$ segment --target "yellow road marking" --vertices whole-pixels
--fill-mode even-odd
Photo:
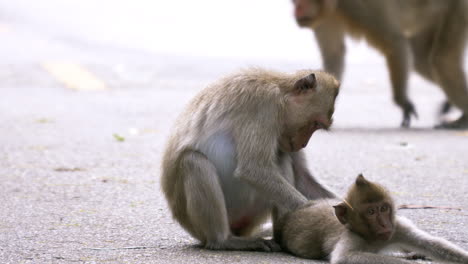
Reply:
[[[103,90],[107,89],[105,83],[96,77],[96,76],[86,69],[77,64],[72,63],[60,62],[47,62],[42,64],[42,67],[52,75],[56,79],[67,87],[74,90],[85,91],[94,91]]]

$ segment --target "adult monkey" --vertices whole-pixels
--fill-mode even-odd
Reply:
[[[335,99],[338,93],[339,82],[331,75],[324,72],[304,70],[292,74],[288,74],[258,69],[248,69],[224,78],[200,92],[191,102],[177,121],[165,151],[162,166],[162,188],[174,217],[190,234],[201,242],[207,249],[279,251],[279,246],[273,241],[248,236],[274,211],[274,218],[304,205],[308,199],[334,197],[332,193],[318,183],[309,173],[300,150],[306,146],[314,131],[322,128],[326,129],[331,125]]]
[[[355,37],[363,37],[373,46],[384,54],[389,69],[394,101],[403,111],[402,127],[409,127],[412,115],[417,116],[416,110],[407,95],[408,66],[410,55],[413,55],[414,66],[416,71],[427,79],[439,85],[445,93],[449,102],[454,105],[462,111],[462,115],[458,120],[440,124],[435,128],[461,129],[468,128],[468,90],[463,68],[464,49],[467,41],[468,21],[468,0],[460,0],[443,1],[435,0],[397,0],[387,1],[365,0],[293,0],[295,7],[295,18],[300,27],[309,27],[313,29],[321,51],[325,70],[334,74],[340,80],[344,69],[345,44],[344,38],[347,33]],[[441,114],[447,113],[450,104],[445,103],[441,110]]]

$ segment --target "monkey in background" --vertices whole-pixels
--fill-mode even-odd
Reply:
[[[441,115],[449,111],[451,104],[463,111],[461,117],[455,121],[441,123],[435,128],[460,129],[468,129],[468,91],[466,79],[463,68],[464,52],[468,37],[468,0],[453,0],[449,1],[429,0],[393,0],[389,1],[367,0],[293,0],[295,7],[295,18],[299,26],[313,28],[322,56],[325,70],[333,74],[340,80],[344,69],[344,56],[346,51],[344,39],[346,33],[358,38],[363,37],[368,43],[376,48],[385,56],[390,75],[394,101],[403,111],[402,127],[410,127],[411,115],[417,117],[417,112],[407,94],[407,87],[410,57],[412,57],[415,70],[426,79],[437,84],[442,88],[450,103],[445,103],[441,109]]]
[[[441,238],[433,236],[419,229],[404,217],[396,216],[395,206],[392,198],[387,190],[378,184],[371,182],[359,175],[347,194],[345,200],[328,199],[312,201],[310,205],[289,213],[279,220],[275,230],[275,240],[286,250],[300,257],[315,259],[330,259],[331,264],[409,264],[413,262],[402,259],[378,254],[387,247],[396,246],[407,252],[415,251],[433,259],[458,263],[468,263],[468,252]]]
[[[273,219],[302,206],[310,199],[335,197],[332,193],[315,180],[307,168],[303,154],[300,150],[306,146],[313,133],[320,129],[327,129],[331,126],[335,100],[338,94],[339,82],[331,75],[321,71],[303,70],[289,74],[253,68],[227,76],[200,92],[190,103],[177,121],[163,155],[161,185],[173,216],[183,227],[207,249],[280,251],[280,247],[274,241],[251,236],[252,232],[273,213]]]

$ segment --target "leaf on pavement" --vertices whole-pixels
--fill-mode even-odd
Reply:
[[[125,138],[115,133],[114,135],[113,133],[114,138],[118,141],[121,142],[125,141]]]

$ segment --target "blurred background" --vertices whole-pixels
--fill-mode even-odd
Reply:
[[[240,67],[259,66],[285,71],[294,71],[300,68],[322,68],[321,57],[311,29],[299,29],[293,17],[293,5],[290,0],[272,1],[265,0],[251,1],[246,0],[230,1],[202,0],[157,1],[143,0],[128,1],[120,0],[44,0],[40,1],[26,0],[7,1],[0,0],[0,36],[2,47],[0,54],[4,65],[10,65],[0,72],[0,86],[34,84],[48,86],[59,85],[78,89],[127,88],[161,88],[165,90],[183,87],[189,97],[215,79]],[[383,58],[363,41],[348,40],[342,98],[357,96],[359,102],[343,99],[350,103],[337,108],[336,119],[340,120],[341,111],[366,118],[344,118],[340,124],[356,126],[374,124],[378,126],[399,126],[401,111],[392,103],[386,66]],[[440,89],[424,81],[416,75],[412,75],[409,85],[412,96],[418,110],[422,113],[419,120],[414,120],[413,125],[431,126],[439,121],[434,119],[437,108],[444,98]],[[391,111],[379,109],[381,105],[395,109]],[[389,116],[382,123],[381,113]],[[423,86],[422,94],[416,90]],[[183,95],[178,95],[184,104]],[[429,90],[431,97],[425,97]],[[361,108],[355,108],[356,102]]]
[[[138,0],[132,1],[112,0],[44,0],[40,1],[26,0],[7,1],[1,0],[0,5],[1,33],[20,33],[36,42],[27,42],[29,48],[16,56],[49,59],[52,52],[56,58],[67,57],[66,48],[89,49],[100,47],[110,49],[135,50],[165,55],[233,58],[251,61],[255,59],[279,59],[291,61],[307,61],[315,66],[320,64],[320,57],[311,30],[300,30],[294,21],[292,13],[293,5],[289,0],[273,1],[264,0],[252,1],[245,0],[231,1],[201,0],[197,1],[184,0],[174,1],[162,1]],[[354,45],[353,50],[348,57],[350,61],[361,62],[378,58],[363,45]],[[40,51],[46,54],[34,53]]]
[[[7,263],[233,263],[304,263],[285,254],[272,254],[204,251],[192,246],[197,243],[173,221],[159,187],[160,159],[174,119],[193,96],[211,82],[240,67],[259,66],[284,71],[294,71],[301,68],[321,68],[321,58],[311,30],[301,29],[294,22],[291,0],[197,0],[160,1],[156,0],[0,0],[0,202],[0,263]],[[409,84],[410,94],[420,116],[408,131],[400,128],[401,112],[393,103],[384,59],[364,42],[348,41],[345,74],[334,117],[334,126],[331,132],[318,131],[312,138],[306,151],[311,170],[324,184],[341,193],[360,172],[394,190],[397,199],[408,203],[467,208],[467,132],[433,130],[437,110],[444,98],[440,89],[412,73]],[[435,211],[429,216],[424,211],[408,210],[409,214],[426,230],[446,237],[466,248],[466,211]]]
[[[240,67],[259,66],[285,71],[294,71],[300,68],[322,68],[322,61],[312,31],[308,29],[299,29],[293,17],[293,5],[290,0],[272,1],[265,0],[251,1],[246,0],[230,1],[202,0],[157,1],[143,0],[128,1],[120,0],[44,0],[40,1],[26,0],[7,1],[0,0],[0,36],[2,47],[0,54],[4,65],[10,65],[0,72],[0,86],[33,84],[47,86],[60,85],[77,89],[128,88],[151,88],[173,89],[177,87],[196,92],[215,79]],[[389,126],[399,125],[401,113],[391,100],[390,89],[384,58],[362,41],[353,41],[348,39],[345,71],[342,98],[358,95],[360,107],[354,116],[365,115],[366,120],[343,118],[345,123],[354,126],[374,124],[383,125],[379,109],[370,105],[368,99],[372,102],[382,99],[380,103],[395,110],[382,112],[388,115]],[[412,88],[424,86],[424,95],[430,89],[431,99],[420,96],[412,96],[419,111],[424,111],[425,105],[430,105],[430,115],[420,115],[422,119],[412,123],[425,125],[434,123],[436,109],[443,98],[441,90],[412,74],[410,94],[416,91]],[[356,102],[349,105],[350,109],[345,105],[337,108],[336,118],[340,119],[340,111],[354,111]]]

